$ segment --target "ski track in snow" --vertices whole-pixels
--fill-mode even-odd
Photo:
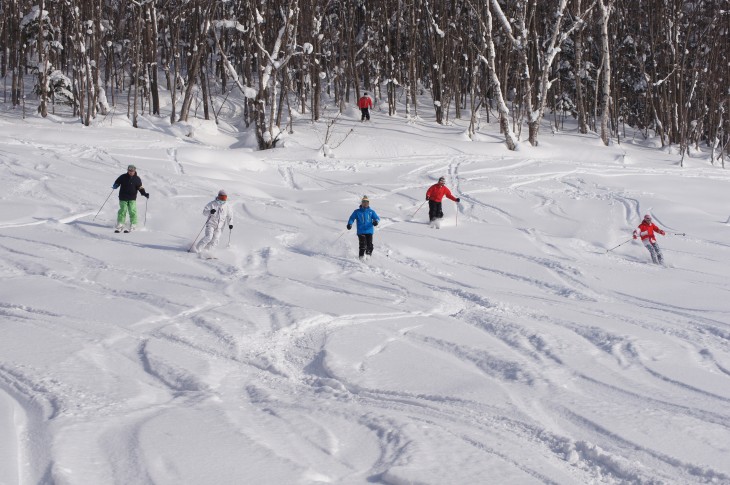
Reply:
[[[325,159],[300,147],[269,155],[269,168],[244,174],[219,151],[207,162],[191,141],[175,139],[153,123],[136,146],[125,134],[96,145],[49,133],[32,142],[17,132],[2,139],[0,161],[7,172],[4,201],[35,196],[39,204],[2,212],[0,276],[5,280],[0,308],[8,339],[0,354],[0,424],[13,430],[0,441],[0,463],[15,463],[0,473],[2,483],[204,483],[239,483],[243,476],[256,483],[481,483],[493,476],[498,483],[730,483],[727,455],[730,432],[730,310],[720,302],[730,289],[727,279],[728,237],[695,226],[696,236],[661,240],[674,269],[646,265],[647,252],[636,243],[605,253],[627,236],[648,206],[670,227],[670,203],[645,189],[645,176],[727,183],[727,175],[710,171],[682,174],[667,168],[613,165],[597,158],[577,163],[561,157],[541,159],[496,151],[486,155],[464,145],[434,142],[424,149],[401,143],[403,136],[443,136],[426,122],[405,128],[392,119],[377,120],[394,130],[388,137],[374,124],[342,121],[355,129],[351,143],[368,145],[370,152],[335,150],[343,159]],[[137,164],[152,198],[139,204],[140,216],[149,208],[147,224],[129,235],[113,234],[117,194],[93,220],[114,179],[131,161]],[[221,185],[227,187],[236,210],[230,249],[224,231],[218,259],[204,260],[186,252],[203,220],[199,210]],[[337,237],[363,193],[384,220],[376,232],[374,257],[365,263],[356,260],[354,230]],[[442,229],[428,229],[422,194],[441,174],[461,204],[446,203]],[[686,281],[692,296],[684,303],[670,278]],[[208,447],[217,453],[203,464],[194,451]],[[239,113],[242,105],[227,100],[222,110]]]

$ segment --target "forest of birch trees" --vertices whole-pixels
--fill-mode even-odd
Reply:
[[[140,115],[161,116],[161,95],[167,98],[165,114],[173,124],[192,116],[217,118],[222,96],[245,97],[242,124],[255,131],[259,149],[273,148],[290,123],[293,113],[318,121],[325,107],[343,110],[367,90],[389,114],[414,118],[427,112],[442,124],[465,119],[471,136],[482,123],[497,123],[510,150],[522,139],[537,146],[547,125],[559,132],[567,118],[583,133],[595,133],[605,144],[622,139],[628,131],[658,138],[663,146],[676,144],[684,155],[690,149],[708,149],[715,164],[730,142],[730,0],[2,0],[0,7],[0,72],[4,85],[4,102],[16,107],[30,105],[43,116],[62,108],[86,125],[115,107],[123,107],[135,126]]]

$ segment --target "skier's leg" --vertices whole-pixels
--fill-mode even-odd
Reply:
[[[215,227],[211,225],[207,225],[205,228],[205,232],[204,235],[195,246],[196,252],[200,252],[205,249],[206,246],[213,238]]]
[[[658,264],[657,257],[654,247],[651,243],[650,243],[646,245],[646,247],[650,253],[653,263]]]
[[[364,234],[358,234],[357,237],[358,237],[359,247],[359,258],[361,259],[364,257],[367,243],[366,242],[366,235]]]
[[[205,250],[211,250],[217,246],[219,242],[221,236],[222,230],[222,228],[218,227],[214,227],[213,233],[210,241],[206,246]]]
[[[135,228],[137,224],[138,220],[138,216],[137,209],[136,200],[130,200],[132,201],[128,201],[129,206],[130,222],[131,228]]]
[[[373,251],[374,248],[373,243],[373,234],[367,234],[366,237],[366,253],[367,255],[371,255]]]
[[[653,245],[659,264],[662,264],[663,262],[663,255],[659,246],[658,243],[654,242]]]
[[[364,114],[367,120],[369,121],[370,119],[369,108],[365,108],[364,110]]]
[[[117,229],[121,229],[124,225],[126,220],[127,210],[128,208],[127,201],[119,200],[119,208],[117,216]]]
[[[429,221],[433,221],[436,217],[437,213],[436,205],[437,203],[431,200],[428,201],[429,207]]]
[[[437,207],[437,211],[436,218],[443,218],[444,214],[442,208],[442,202],[436,202]]]

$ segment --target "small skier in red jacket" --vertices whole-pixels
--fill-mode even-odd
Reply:
[[[442,202],[443,196],[458,203],[460,202],[460,198],[454,197],[449,189],[445,185],[445,177],[440,177],[437,183],[433,185],[427,190],[426,199],[429,204],[429,218],[430,222],[434,227],[439,228],[440,226],[438,219],[443,217]]]
[[[650,214],[646,214],[643,220],[636,230],[634,230],[633,239],[641,238],[641,240],[650,253],[653,263],[658,264],[663,264],[663,256],[659,246],[656,241],[655,232],[665,236],[665,232],[653,223],[652,218]]]
[[[370,118],[369,110],[373,108],[373,103],[371,99],[366,91],[363,96],[358,100],[358,106],[361,111],[361,122],[367,119],[369,122]]]

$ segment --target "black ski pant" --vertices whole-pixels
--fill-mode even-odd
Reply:
[[[432,200],[429,200],[429,220],[432,221],[436,219],[443,218],[442,202],[436,202]]]
[[[374,248],[373,245],[373,234],[359,234],[357,235],[359,242],[359,257],[363,258],[365,254],[370,255],[372,254]]]
[[[364,119],[370,120],[369,108],[361,108],[361,121],[366,120]]]

